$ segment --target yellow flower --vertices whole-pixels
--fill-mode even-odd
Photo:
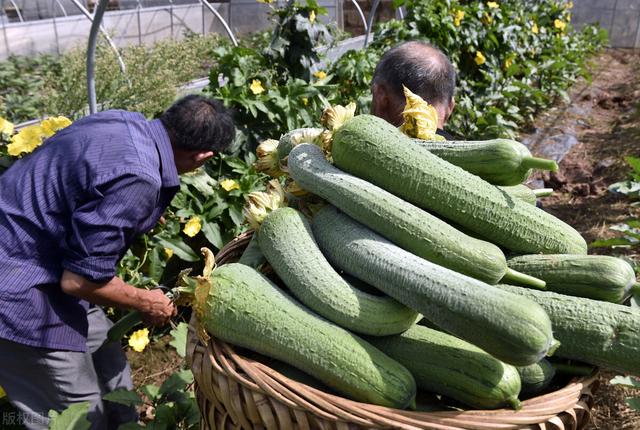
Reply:
[[[239,189],[240,187],[238,183],[234,180],[230,179],[227,179],[220,182],[220,186],[225,190],[227,191],[231,191],[235,189]]]
[[[571,22],[571,15],[572,14],[568,13],[566,15],[566,20],[567,22]]]
[[[260,80],[256,79],[255,79],[251,82],[250,87],[250,89],[253,94],[256,95],[263,93],[265,90]]]
[[[509,58],[506,59],[504,65],[507,70],[512,64],[513,62],[513,59],[509,57]]]
[[[462,10],[460,9],[458,10],[457,10],[454,16],[454,25],[457,27],[459,27],[463,18],[464,18],[465,14],[466,13]]]
[[[148,328],[144,328],[136,331],[130,335],[128,342],[129,346],[136,352],[142,352],[150,342],[149,337],[149,332]]]
[[[302,101],[305,106],[307,106],[309,102],[308,98],[304,97],[303,96]]]
[[[559,30],[564,31],[566,27],[566,23],[563,21],[559,19],[555,19],[554,22],[554,27]]]
[[[188,221],[183,229],[183,231],[186,235],[190,237],[193,237],[199,233],[202,227],[200,217],[196,216],[192,216]]]
[[[309,20],[312,24],[314,22],[316,18],[316,14],[315,11],[311,11],[309,15]]]
[[[4,398],[5,396],[6,398],[6,393],[4,389],[0,386],[0,399]]]
[[[274,1],[272,0],[257,0],[258,3],[270,4]]]
[[[481,51],[476,51],[475,59],[474,60],[477,65],[481,65],[485,63],[486,62],[486,58],[485,57],[482,53]]]
[[[71,121],[67,118],[63,116],[54,117],[48,118],[44,120],[40,124],[42,128],[44,133],[47,137],[51,137],[53,135],[58,131],[70,125]]]
[[[30,153],[42,143],[44,137],[46,137],[44,131],[40,125],[31,125],[22,129],[11,138],[11,143],[7,145],[8,154],[12,156],[17,156],[23,153]]]
[[[489,25],[490,24],[493,22],[493,18],[487,13],[485,12],[482,20],[485,24]]]
[[[172,257],[174,253],[173,249],[164,247],[166,248],[162,249],[164,250],[164,253],[167,259],[167,260],[171,258]]]
[[[14,131],[14,124],[5,119],[1,117],[0,118],[0,134],[12,135]]]
[[[435,140],[438,123],[438,114],[435,108],[419,96],[413,93],[403,85],[403,90],[406,102],[405,107],[402,113],[403,119],[403,123],[399,130],[408,136],[425,140]]]
[[[572,9],[574,6],[573,1],[569,1],[566,5],[565,7],[568,9]]]
[[[532,27],[531,28],[532,33],[537,34],[539,33],[539,29],[537,25],[537,23],[534,23]]]
[[[491,1],[487,3],[487,6],[492,9],[496,9],[499,8],[499,4],[496,2]]]
[[[327,74],[323,71],[318,71],[314,73],[314,75],[318,80],[322,80],[322,79],[326,78]]]

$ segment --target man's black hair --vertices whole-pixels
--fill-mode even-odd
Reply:
[[[172,142],[177,148],[185,150],[224,152],[232,142],[235,136],[235,129],[231,112],[220,101],[195,94],[186,96],[178,100],[161,115],[160,119],[170,135]]]
[[[402,85],[432,104],[448,105],[454,95],[456,82],[456,72],[451,62],[443,52],[429,43],[421,41],[409,41],[398,44],[385,53],[377,65],[373,77],[372,84],[385,84],[395,95],[404,98]]]

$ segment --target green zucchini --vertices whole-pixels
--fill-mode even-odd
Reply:
[[[288,164],[290,175],[302,188],[323,198],[347,214],[406,250],[435,263],[491,284],[496,284],[502,279],[510,279],[540,288],[544,287],[544,283],[520,276],[517,272],[507,270],[505,257],[501,250],[491,243],[473,238],[455,229],[445,222],[423,210],[366,181],[344,172],[331,165],[325,158],[321,149],[314,145],[300,144],[290,152]]]
[[[558,164],[552,160],[534,157],[524,144],[508,139],[498,139],[483,141],[425,141],[416,139],[414,142],[431,153],[479,177],[492,184],[510,186],[523,183],[528,179],[533,169],[558,171]]]
[[[419,325],[415,325],[401,335],[372,338],[368,339],[372,344],[407,368],[415,378],[418,388],[445,395],[475,408],[492,409],[507,406],[517,409],[521,406],[518,397],[521,387],[518,371],[512,366],[504,363],[472,344],[445,333]]]
[[[284,207],[275,210],[266,217],[257,233],[259,246],[273,269],[295,297],[312,310],[331,321],[354,332],[378,336],[401,333],[409,328],[416,321],[418,313],[387,296],[369,294],[352,286],[341,277],[331,266],[318,247],[308,222],[302,214],[294,209]]]
[[[530,396],[540,393],[549,386],[555,375],[555,369],[551,363],[546,359],[544,358],[537,363],[522,367],[517,367],[517,372],[519,373],[522,387],[521,394]]]
[[[553,254],[562,253],[587,254],[587,244],[576,230],[551,215],[524,202],[513,198],[476,176],[443,160],[414,144],[412,140],[382,119],[368,115],[361,115],[353,118],[335,132],[332,145],[332,155],[335,165],[342,170],[375,184],[413,204],[454,222],[484,237],[491,238],[492,242],[502,247],[518,253],[540,253]]]
[[[407,369],[359,337],[317,316],[285,293],[255,269],[236,263],[221,266],[214,270],[206,283],[201,283],[198,289],[209,289],[196,294],[195,310],[199,318],[199,324],[216,338],[279,360],[294,366],[354,400],[397,408],[405,408],[414,402],[416,389],[414,379]]]
[[[325,206],[315,215],[312,224],[314,235],[320,247],[331,263],[348,273],[374,286],[400,302],[416,310],[439,327],[481,348],[504,362],[516,365],[527,365],[538,361],[545,356],[554,343],[551,331],[551,324],[543,309],[530,300],[523,300],[487,284],[432,263],[403,250],[330,206]]]
[[[289,154],[292,149],[299,144],[304,143],[312,144],[319,141],[320,136],[324,129],[320,128],[301,128],[290,131],[282,136],[277,147],[277,157],[281,164],[285,165]]]
[[[500,284],[499,288],[506,292],[513,293],[537,302],[548,314],[552,322],[554,335],[561,343],[553,356],[577,360],[619,372],[640,376],[640,313],[627,306],[584,298],[568,296],[548,291],[540,291]]]
[[[503,191],[512,196],[520,199],[530,204],[535,206],[539,197],[544,197],[549,196],[553,193],[553,189],[549,188],[536,189],[532,189],[527,186],[523,184],[518,185],[510,186],[499,186],[498,188]]]
[[[588,256],[580,255],[524,255],[509,259],[508,264],[511,268],[545,280],[547,284],[547,289],[562,294],[576,296],[617,303],[621,303],[636,281],[635,273],[632,267],[625,261],[616,257],[593,255]]]

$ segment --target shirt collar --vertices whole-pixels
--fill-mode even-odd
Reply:
[[[170,140],[167,132],[163,125],[159,119],[156,119],[149,122],[149,125],[153,139],[160,156],[161,171],[162,187],[176,187],[180,185],[180,180],[175,163],[174,156]]]

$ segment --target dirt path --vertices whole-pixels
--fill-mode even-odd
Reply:
[[[556,174],[537,175],[537,187],[542,185],[556,189],[556,193],[543,201],[544,209],[567,222],[580,231],[588,242],[616,236],[616,232],[608,229],[612,225],[633,217],[640,218],[640,208],[631,208],[626,197],[612,194],[606,189],[611,183],[626,179],[629,169],[623,159],[629,155],[640,156],[640,51],[608,50],[593,61],[592,83],[582,82],[575,85],[570,95],[571,101],[548,111],[538,119],[534,132],[521,137],[530,142],[534,152],[543,152],[555,146],[574,143],[573,147],[560,162],[560,171]],[[640,393],[609,385],[608,381],[616,374],[602,373],[601,386],[596,395],[596,404],[590,429],[615,430],[640,429],[640,414],[628,408],[623,398]],[[607,249],[594,249],[592,253],[606,253],[616,255],[624,253],[633,258],[639,259],[633,252]]]

